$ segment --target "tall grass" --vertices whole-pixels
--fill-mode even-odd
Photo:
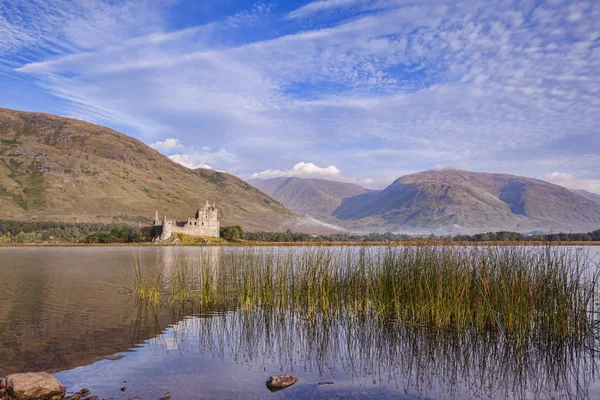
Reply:
[[[155,264],[143,262],[139,257],[132,257],[132,263],[134,278],[132,292],[136,295],[138,299],[145,303],[156,305],[160,305],[162,299],[162,295],[166,285],[163,274],[164,269]]]
[[[216,309],[228,310],[237,308],[250,309],[258,307],[303,313],[309,319],[320,315],[369,316],[380,322],[393,321],[408,325],[457,330],[472,328],[499,332],[518,341],[533,335],[578,339],[593,330],[596,316],[598,266],[583,253],[569,248],[477,247],[433,247],[327,248],[319,247],[283,248],[208,249],[195,258],[181,254],[153,268],[134,266],[136,293],[141,300],[168,303],[187,301]]]

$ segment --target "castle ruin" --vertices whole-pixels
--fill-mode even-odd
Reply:
[[[207,200],[203,208],[196,211],[194,218],[189,218],[185,221],[168,220],[165,215],[161,221],[159,218],[158,211],[156,211],[154,223],[154,230],[161,240],[168,240],[172,238],[174,234],[180,233],[193,236],[198,236],[219,237],[220,231],[220,227],[218,219],[218,209],[216,209],[214,203],[211,206]]]

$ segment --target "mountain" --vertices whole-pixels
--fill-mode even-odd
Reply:
[[[331,210],[335,203],[331,202],[329,207],[310,210],[309,205],[313,203],[312,197],[302,198],[303,191],[295,191],[294,202],[289,203],[292,210],[304,203],[303,212],[325,221],[353,231],[386,231],[416,233],[472,233],[505,230],[524,232],[537,231],[591,231],[600,227],[600,205],[565,188],[540,180],[504,174],[482,173],[454,170],[428,171],[401,177],[382,191],[356,191],[346,196],[337,196],[342,201],[335,209]],[[264,190],[283,203],[289,201],[289,192]],[[323,214],[329,209],[329,214]]]
[[[297,212],[310,215],[316,218],[328,218],[342,204],[343,200],[360,196],[369,197],[375,195],[378,191],[370,190],[355,184],[321,179],[312,179],[291,177],[289,178],[276,178],[267,180],[255,179],[248,181],[251,184],[270,196],[276,199],[286,207]]]
[[[277,230],[294,229],[322,231],[249,184],[230,174],[206,169],[189,169],[172,161],[141,142],[111,129],[78,120],[45,114],[0,109],[0,219],[31,221],[95,222],[109,223],[148,224],[154,219],[155,209],[162,215],[183,220],[190,216],[206,201],[215,202],[220,213],[221,226],[241,224],[247,230]]]
[[[586,198],[598,204],[600,204],[600,195],[581,189],[576,189],[578,190],[571,190],[581,196]]]

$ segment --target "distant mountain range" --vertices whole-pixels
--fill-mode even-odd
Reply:
[[[478,173],[459,170],[429,171],[400,177],[385,189],[380,191],[368,190],[354,184],[317,179],[279,178],[264,181],[252,180],[252,184],[290,209],[354,231],[385,231],[419,233],[471,233],[506,230],[523,232],[540,231],[591,231],[600,228],[600,204],[594,202],[594,194],[584,195],[541,180],[504,174]]]
[[[155,211],[172,218],[184,220],[206,201],[215,202],[220,211],[221,225],[241,225],[248,230],[290,230],[319,233],[335,232],[335,228],[359,232],[388,231],[414,233],[471,233],[497,230],[528,231],[590,231],[600,228],[600,196],[584,191],[573,191],[539,180],[503,174],[476,173],[456,170],[424,172],[401,177],[383,190],[370,190],[354,184],[320,179],[283,178],[247,183],[232,175],[207,169],[190,169],[176,163],[139,141],[110,129],[78,120],[45,114],[0,109],[0,220],[124,223],[136,225],[151,223]]]
[[[207,201],[215,202],[220,212],[221,225],[242,225],[245,229],[278,231],[287,229],[322,232],[331,230],[291,211],[239,178],[229,174],[206,169],[189,169],[172,161],[140,141],[110,129],[78,120],[45,114],[0,109],[0,219],[32,221],[97,222],[107,223],[148,224],[153,220],[156,211],[171,218],[185,220]]]
[[[335,210],[339,208],[345,199],[361,196],[367,196],[380,192],[378,191],[370,190],[356,184],[320,179],[309,179],[290,177],[288,178],[277,178],[268,180],[254,179],[247,181],[251,184],[279,201],[287,207],[297,212],[310,215],[316,218],[330,217]]]

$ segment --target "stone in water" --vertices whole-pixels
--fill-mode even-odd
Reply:
[[[269,390],[273,392],[286,388],[292,385],[297,382],[298,378],[288,375],[280,375],[276,376],[270,376],[266,382],[266,385]]]

